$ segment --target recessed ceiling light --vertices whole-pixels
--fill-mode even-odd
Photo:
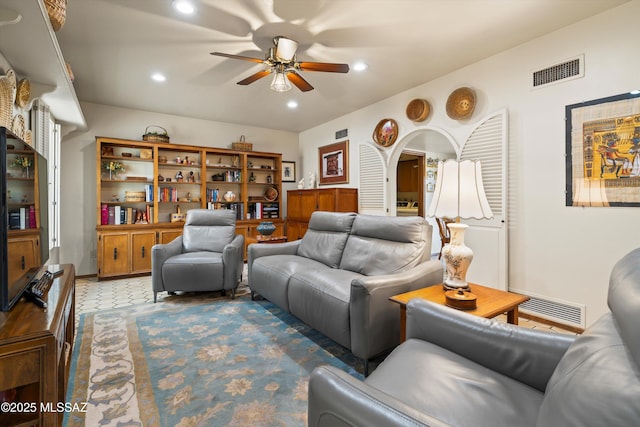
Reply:
[[[166,81],[166,76],[160,73],[154,73],[151,75],[151,79],[157,82],[162,82]]]
[[[362,62],[358,62],[353,65],[354,72],[355,71],[363,71],[367,69],[368,69],[368,65],[366,63]]]
[[[291,109],[294,109],[298,107],[298,105],[297,101],[292,100],[287,103],[287,107]]]
[[[188,0],[174,0],[172,4],[175,9],[181,13],[186,14],[192,14],[195,12],[195,8],[192,2]]]

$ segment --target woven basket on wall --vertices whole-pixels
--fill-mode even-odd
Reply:
[[[8,129],[12,129],[13,108],[16,92],[16,80],[14,71],[10,69],[6,72],[6,76],[0,76],[0,126],[4,126]]]
[[[55,32],[59,30],[63,27],[66,19],[66,10],[67,0],[44,0],[45,6],[46,6],[50,21]]]

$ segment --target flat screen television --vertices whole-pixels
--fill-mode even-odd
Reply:
[[[33,148],[4,127],[0,127],[0,184],[2,191],[0,199],[0,310],[9,311],[21,297],[30,282],[34,280],[48,259],[49,251],[48,216],[48,175],[47,160]]]

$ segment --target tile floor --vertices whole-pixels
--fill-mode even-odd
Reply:
[[[140,304],[153,304],[153,294],[150,275],[112,280],[98,281],[96,277],[76,278],[76,323],[81,314],[114,308],[118,308]],[[548,330],[560,333],[576,334],[556,326],[552,326],[520,317],[519,324],[525,327]],[[158,293],[158,302],[160,302],[167,296],[166,292]],[[501,320],[506,321],[506,315],[497,317]]]

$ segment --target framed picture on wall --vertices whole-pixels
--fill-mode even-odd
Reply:
[[[282,161],[282,172],[281,181],[284,182],[296,182],[296,177],[295,162],[291,161]]]
[[[348,140],[321,147],[319,147],[319,185],[341,184],[349,182],[348,175]]]
[[[640,126],[640,93],[626,93],[618,95],[566,106],[566,206],[598,206],[602,207],[615,206],[640,207]]]

